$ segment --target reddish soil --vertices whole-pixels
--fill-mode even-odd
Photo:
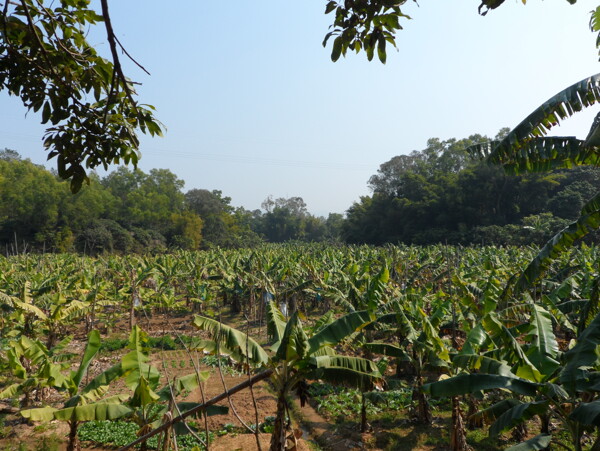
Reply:
[[[236,436],[228,434],[228,435],[219,438],[212,443],[210,447],[210,451],[258,451],[255,435],[245,434]],[[262,450],[266,451],[269,449],[271,434],[260,434],[259,436]],[[310,451],[310,447],[301,439],[299,439],[297,444],[296,451]]]

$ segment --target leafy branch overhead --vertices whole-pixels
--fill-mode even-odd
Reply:
[[[400,19],[410,19],[410,17],[403,13],[400,8],[407,0],[346,0],[342,3],[332,0],[327,3],[325,14],[334,12],[335,18],[332,26],[333,30],[326,35],[322,45],[325,46],[330,38],[334,37],[331,58],[334,62],[338,60],[341,54],[345,56],[348,50],[359,52],[364,49],[367,55],[368,61],[372,60],[376,50],[381,63],[386,63],[386,46],[388,42],[396,47],[395,36],[396,30],[401,30]]]
[[[396,32],[404,28],[400,25],[400,20],[409,20],[409,16],[402,12],[401,7],[406,4],[408,0],[346,0],[342,1],[330,0],[326,5],[325,14],[334,13],[334,21],[324,39],[322,46],[326,46],[330,38],[334,38],[331,53],[331,58],[335,63],[342,55],[346,56],[348,50],[358,53],[362,50],[366,52],[368,60],[372,60],[376,52],[379,59],[382,63],[386,62],[387,55],[386,50],[388,42],[396,48]],[[484,17],[490,10],[498,8],[505,0],[482,0],[477,11]],[[593,15],[590,25],[593,31],[600,31],[600,10],[597,10]],[[566,0],[571,4],[575,4],[577,0]],[[600,34],[596,45],[600,46]],[[526,0],[521,0],[524,5]]]
[[[161,124],[153,117],[153,106],[139,104],[135,99],[134,82],[125,76],[121,67],[117,50],[124,50],[113,32],[106,0],[101,0],[101,13],[94,11],[87,0],[63,0],[57,3],[38,0],[22,0],[15,2],[0,2],[0,88],[20,98],[27,109],[42,112],[42,124],[51,124],[45,131],[44,145],[49,152],[48,158],[57,158],[58,173],[62,178],[70,179],[72,192],[78,192],[84,181],[88,181],[86,170],[122,162],[136,164],[139,158],[138,151],[139,144],[138,131],[152,135],[162,135]],[[113,61],[103,58],[86,40],[88,29],[99,23],[104,23]]]

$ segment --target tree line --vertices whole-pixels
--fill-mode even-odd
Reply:
[[[362,197],[349,208],[343,226],[343,237],[349,243],[363,243],[379,245],[386,243],[431,244],[435,243],[517,245],[533,243],[542,244],[562,228],[579,217],[582,207],[600,189],[600,172],[595,167],[581,166],[568,170],[510,175],[499,165],[494,165],[471,156],[467,150],[470,146],[488,141],[488,137],[476,134],[464,139],[451,139],[443,141],[436,138],[429,139],[425,149],[394,157],[381,165],[377,173],[368,180],[373,195]],[[501,129],[495,139],[499,140],[508,133],[508,129]]]
[[[66,252],[74,251],[90,254],[109,252],[129,253],[160,252],[172,249],[195,249],[252,247],[264,242],[280,242],[290,240],[321,241],[338,239],[343,215],[331,215],[327,220],[309,214],[302,198],[278,199],[268,198],[263,205],[266,211],[257,210],[253,211],[231,206],[231,199],[218,190],[194,189],[183,192],[184,182],[167,169],[153,169],[147,172],[120,167],[104,177],[90,173],[91,183],[75,194],[71,193],[69,184],[61,179],[58,174],[21,157],[15,150],[6,149],[0,153],[0,243],[5,255],[29,251]]]
[[[539,174],[510,175],[500,166],[492,165],[471,156],[466,149],[489,138],[476,134],[463,139],[429,139],[425,149],[394,157],[381,165],[378,172],[367,181],[373,194],[361,198],[350,206],[345,215],[330,213],[327,218],[311,215],[302,197],[267,198],[256,211],[230,205],[232,200],[219,190],[193,189],[183,192],[184,182],[167,169],[152,169],[148,173],[121,167],[103,177],[91,173],[91,182],[74,195],[58,175],[21,157],[15,150],[0,151],[0,244],[6,254],[30,250],[59,252],[76,251],[91,254],[106,252],[159,252],[171,249],[194,249],[252,247],[264,242],[306,241],[311,242],[325,241],[381,245],[387,243],[430,244],[434,243],[516,245],[544,242],[578,216],[584,203],[600,189],[600,171],[590,166]],[[503,128],[495,138],[502,138],[508,131]]]

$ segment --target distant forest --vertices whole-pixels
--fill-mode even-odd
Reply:
[[[100,253],[160,252],[175,248],[190,249],[253,247],[265,242],[302,241],[320,241],[359,244],[487,244],[505,245],[540,244],[578,216],[584,202],[600,190],[600,170],[591,167],[517,176],[506,174],[503,169],[470,157],[466,149],[471,145],[489,139],[479,134],[463,139],[429,139],[426,149],[395,157],[384,163],[368,182],[372,195],[362,197],[349,207],[345,215],[333,213],[326,218],[310,215],[301,197],[265,199],[260,210],[252,211],[231,206],[231,199],[218,190],[198,189],[183,191],[184,182],[167,169],[154,169],[147,173],[122,167],[102,178],[96,175],[75,195],[71,194],[68,183],[61,180],[56,174],[21,157],[15,150],[0,151],[0,242],[4,254],[29,251]],[[502,129],[497,138],[507,132]]]

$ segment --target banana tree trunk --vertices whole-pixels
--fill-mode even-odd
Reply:
[[[365,394],[363,391],[361,394],[362,401],[361,410],[361,431],[362,433],[366,433],[368,429],[367,415],[366,406],[366,399]]]
[[[81,448],[77,433],[79,421],[69,421],[69,438],[67,446],[66,451],[80,451]]]
[[[422,389],[423,385],[422,366],[421,357],[413,350],[413,360],[416,372],[415,386],[413,390],[413,401],[416,401],[416,419],[419,424],[431,424],[432,418],[430,406],[426,397]]]
[[[475,415],[479,410],[479,402],[471,395],[466,395],[467,405],[468,405],[467,416],[467,428],[471,430],[482,428],[484,425],[483,421],[483,417]]]
[[[455,396],[456,397],[452,397],[452,422],[451,443],[451,447],[452,451],[465,451],[469,449],[468,445],[467,445],[465,428],[463,416],[460,407],[459,399]]]
[[[270,451],[285,451],[286,437],[285,417],[286,411],[286,407],[285,394],[280,392],[277,403],[277,411],[275,420],[274,424],[274,428],[271,439],[270,447]]]

